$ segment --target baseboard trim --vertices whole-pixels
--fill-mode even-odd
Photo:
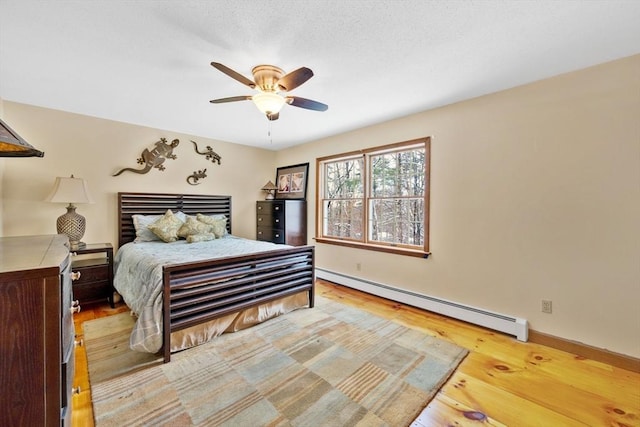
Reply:
[[[462,304],[456,302],[418,293],[377,282],[317,267],[315,269],[317,279],[322,279],[399,302],[474,324],[515,336],[520,341],[527,341],[528,325],[527,320]]]
[[[608,364],[615,367],[631,371],[636,373],[640,373],[640,359],[581,343],[547,334],[533,330],[529,330],[528,338],[529,342],[543,345],[574,354],[579,356]]]

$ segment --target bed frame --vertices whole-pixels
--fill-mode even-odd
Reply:
[[[304,291],[308,292],[310,308],[314,306],[314,293],[315,271],[313,246],[297,247],[189,263],[173,264],[163,266],[163,350],[165,363],[170,361],[170,333],[212,320],[222,316]],[[222,214],[227,216],[227,231],[231,233],[231,196],[139,193],[118,193],[119,247],[136,239],[132,218],[133,214],[162,215],[169,209],[193,215],[200,213],[209,215]]]

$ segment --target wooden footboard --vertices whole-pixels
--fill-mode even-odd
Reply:
[[[170,362],[170,336],[172,332],[206,322],[222,316],[304,291],[308,291],[310,307],[314,307],[314,246],[296,247],[192,263],[166,265],[163,269],[164,298],[163,317],[163,341],[164,363]]]

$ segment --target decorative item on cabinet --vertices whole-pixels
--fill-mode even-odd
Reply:
[[[302,200],[273,200],[269,201],[257,201],[257,240],[268,241],[279,244],[286,244],[294,246],[298,246],[307,244],[307,226],[306,201]]]
[[[267,193],[265,199],[266,200],[273,200],[274,198],[275,191],[276,191],[278,187],[269,180],[261,189]]]
[[[306,200],[306,193],[308,177],[308,172],[309,162],[301,164],[277,168],[276,183],[277,181],[277,188],[275,196],[276,199],[285,199]]]

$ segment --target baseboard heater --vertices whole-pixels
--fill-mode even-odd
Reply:
[[[515,336],[520,341],[526,342],[528,338],[528,323],[526,319],[517,318],[449,301],[371,281],[316,267],[316,277],[322,279],[389,299],[474,324]]]

